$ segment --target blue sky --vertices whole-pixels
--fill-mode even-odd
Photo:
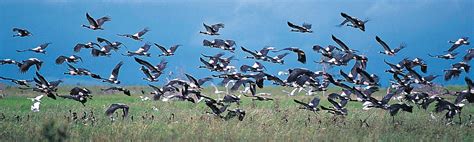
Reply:
[[[384,59],[390,62],[397,62],[406,57],[420,57],[426,60],[429,66],[428,74],[443,74],[442,70],[449,68],[451,64],[462,59],[451,61],[429,58],[427,54],[441,54],[451,46],[446,42],[464,36],[472,37],[474,33],[474,0],[453,0],[433,1],[429,0],[375,1],[370,0],[350,1],[313,1],[307,0],[288,1],[252,0],[230,1],[192,1],[110,0],[85,1],[65,0],[26,1],[18,0],[2,0],[0,4],[0,27],[0,58],[11,58],[17,60],[22,60],[32,57],[36,57],[46,62],[40,72],[48,79],[63,79],[69,84],[81,83],[92,84],[103,84],[88,77],[68,76],[63,75],[68,66],[54,64],[54,59],[60,55],[79,55],[85,60],[75,66],[87,68],[102,76],[108,76],[115,65],[120,61],[125,61],[119,79],[126,85],[146,84],[136,62],[131,58],[120,55],[128,49],[123,48],[110,57],[91,57],[89,50],[84,50],[77,54],[72,50],[75,44],[94,41],[96,37],[102,37],[114,41],[121,41],[131,50],[135,50],[146,42],[158,43],[167,46],[175,44],[182,44],[175,56],[164,58],[169,62],[167,71],[172,71],[178,74],[185,72],[200,77],[212,75],[209,71],[197,68],[200,64],[199,59],[200,53],[214,54],[222,51],[218,49],[210,49],[202,46],[202,40],[218,38],[235,40],[238,46],[244,46],[251,49],[259,49],[266,45],[281,48],[293,46],[302,48],[308,56],[308,64],[302,64],[296,61],[296,54],[291,54],[286,57],[285,65],[264,63],[271,74],[293,67],[302,67],[314,70],[320,70],[321,66],[312,62],[322,57],[311,50],[312,46],[317,44],[322,46],[335,45],[331,38],[332,33],[352,48],[358,50],[369,57],[368,71],[380,76],[384,85],[390,76],[383,71],[389,67],[382,63]],[[362,19],[371,19],[366,25],[366,33],[346,26],[341,28],[334,26],[341,22],[340,11]],[[110,16],[112,21],[104,24],[105,31],[94,31],[83,28],[79,25],[86,24],[85,12],[89,12],[94,17]],[[375,40],[375,35],[379,36],[389,44],[395,46],[403,42],[408,45],[397,56],[391,57],[377,53],[383,50]],[[1,76],[25,79],[33,78],[34,70],[24,74],[18,72],[18,68],[10,65],[0,66]],[[211,24],[221,22],[225,24],[225,28],[220,31],[220,36],[208,36],[199,34],[203,22]],[[313,24],[314,33],[308,34],[292,33],[286,24],[287,20],[299,24],[306,22]],[[134,33],[147,26],[152,30],[144,36],[144,42],[138,42],[115,35],[121,33]],[[15,50],[34,47],[45,42],[53,42],[47,49],[47,55],[32,53],[16,53]],[[23,38],[12,38],[11,30],[14,26],[31,30],[34,36]],[[245,64],[253,64],[253,60],[243,59],[246,55],[238,48],[235,56],[242,59],[232,64],[238,66]],[[161,52],[154,46],[151,50],[153,56],[145,59],[155,64],[162,60],[156,56]],[[443,84],[463,84],[464,72],[460,78],[445,83],[440,77],[436,82]],[[473,46],[462,46],[457,51],[462,53]],[[339,67],[332,69],[337,72]],[[473,76],[472,72],[466,75]],[[160,79],[165,80],[163,75]]]

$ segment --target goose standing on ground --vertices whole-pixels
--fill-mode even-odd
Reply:
[[[169,50],[162,46],[155,43],[154,42],[155,46],[157,46],[162,52],[161,56],[160,54],[159,57],[164,56],[170,56],[174,55],[175,52],[179,46],[182,46],[178,44],[179,45],[175,45],[171,46]]]
[[[79,60],[82,61],[82,58],[76,55],[69,56],[69,57],[64,56],[60,55],[62,56],[57,57],[55,61],[56,64],[61,64],[65,62],[65,61],[69,63],[77,63]]]
[[[152,55],[149,53],[148,52],[151,47],[151,45],[147,43],[146,43],[137,50],[132,52],[133,51],[127,51],[127,54],[123,54],[121,55],[128,56],[135,56],[133,55],[145,56],[149,57]]]
[[[376,40],[381,46],[382,44],[382,46],[384,50],[382,53],[382,51],[378,52],[384,54],[391,56],[393,56],[397,53],[402,49],[406,47],[406,45],[402,43],[399,47],[392,50],[386,43],[377,36],[376,35]]]
[[[33,80],[19,80],[10,78],[2,77],[0,75],[0,79],[5,80],[11,81],[11,82],[16,84],[22,86],[30,87],[28,83],[31,82],[33,82]]]
[[[150,32],[149,28],[144,28],[144,29],[132,35],[133,34],[118,34],[116,35],[121,36],[133,39],[138,41],[142,41],[143,40],[142,36],[148,32],[149,30]]]
[[[73,47],[74,52],[78,52],[83,48],[94,48],[94,46],[98,46],[96,47],[100,48],[102,47],[98,44],[93,42],[89,42],[84,44],[80,43],[76,44],[74,48]]]
[[[21,61],[23,62],[18,64],[18,65],[21,72],[24,73],[28,71],[31,66],[35,65],[38,72],[38,69],[39,71],[41,67],[43,63],[44,62],[36,58],[30,58],[26,60]]]
[[[46,54],[46,53],[45,49],[47,48],[49,44],[52,44],[50,43],[46,43],[42,44],[36,47],[31,49],[21,50],[15,50],[18,52],[22,52],[31,51],[37,53],[41,53]]]
[[[308,33],[312,33],[313,31],[311,29],[312,25],[308,23],[303,23],[302,26],[296,25],[288,21],[288,23],[287,21],[288,26],[292,28],[290,31],[293,32]]]
[[[224,28],[224,24],[222,23],[215,24],[210,26],[205,24],[204,22],[203,25],[205,27],[206,31],[200,31],[201,34],[212,35],[221,35],[218,33],[220,28]]]
[[[279,52],[285,50],[291,51],[295,53],[297,53],[298,57],[298,61],[304,64],[306,63],[306,55],[304,51],[296,47],[288,47],[290,48],[285,48],[280,50],[274,51],[272,52]]]
[[[454,44],[446,51],[451,52],[453,51],[462,45],[468,45],[471,43],[467,40],[470,38],[466,37],[461,37],[461,38],[455,41],[450,41],[448,42]]]
[[[114,84],[120,84],[120,81],[118,79],[119,71],[122,65],[123,65],[123,61],[120,62],[116,65],[112,71],[112,72],[109,78],[107,79],[102,79],[103,82],[106,82]]]
[[[129,112],[129,106],[125,104],[119,103],[115,103],[110,106],[109,107],[106,111],[106,113],[105,111],[106,116],[110,117],[112,120],[112,121],[116,120],[113,118],[113,115],[117,109],[122,109],[123,112],[122,117],[123,118],[127,117]]]
[[[338,25],[340,27],[345,25],[348,26],[355,28],[359,28],[361,31],[365,31],[365,23],[366,23],[370,20],[367,20],[363,21],[355,17],[349,16],[348,14],[341,12],[341,16],[346,19],[343,22]],[[347,24],[345,23],[349,22],[352,24]]]
[[[105,22],[110,21],[111,21],[111,18],[107,16],[100,18],[96,20],[93,18],[87,13],[86,12],[86,17],[90,25],[83,25],[81,26],[92,30],[103,30],[102,26]]]
[[[12,37],[18,37],[16,36],[20,37],[24,37],[31,36],[32,34],[32,33],[25,29],[18,28],[14,28],[11,30],[17,34],[12,35],[14,36]]]
[[[431,57],[438,58],[442,59],[451,60],[456,58],[454,57],[460,53],[447,53],[449,54],[439,55],[435,55],[427,54]]]

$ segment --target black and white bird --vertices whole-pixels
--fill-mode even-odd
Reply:
[[[259,51],[253,51],[249,50],[242,46],[241,49],[245,52],[246,52],[253,56],[249,56],[245,58],[249,58],[253,59],[266,61],[268,60],[268,56],[267,55],[270,50],[274,50],[276,48],[269,46],[263,48]]]
[[[365,31],[365,23],[366,23],[370,20],[367,20],[363,21],[355,17],[349,16],[348,14],[341,12],[341,16],[345,19],[343,22],[338,25],[340,27],[345,25],[348,26],[355,28],[357,28],[361,30],[361,31]],[[347,24],[345,23],[349,22],[352,24]]]
[[[88,99],[92,98],[93,97],[89,94],[93,93],[88,89],[86,88],[74,87],[74,88],[70,90],[70,94],[68,95],[59,95],[59,97],[66,99],[71,99],[80,102],[84,107]]]
[[[119,49],[121,45],[123,45],[122,43],[117,41],[111,42],[103,38],[99,37],[97,37],[97,42],[100,43],[104,43],[105,41],[106,45],[103,46],[107,46],[105,47],[110,48],[116,51],[117,50]]]
[[[406,45],[402,43],[399,47],[392,50],[382,39],[379,38],[381,37],[376,36],[376,40],[381,46],[382,44],[382,46],[384,50],[382,53],[382,51],[378,52],[384,54],[391,56],[393,56],[397,53],[402,49],[406,47]]]
[[[442,59],[451,60],[456,58],[454,57],[460,53],[447,53],[449,54],[439,55],[435,55],[427,54],[431,57],[438,58]]]
[[[270,57],[269,60],[273,63],[284,64],[284,62],[283,58],[289,54],[290,53],[285,53],[272,57]]]
[[[103,17],[102,17],[98,19],[97,20],[93,18],[87,13],[86,12],[86,17],[89,23],[89,25],[83,25],[81,26],[92,30],[103,30],[102,26],[105,22],[110,21],[111,21],[111,18],[107,16]]]
[[[331,36],[333,40],[334,41],[342,48],[340,48],[343,52],[350,53],[354,53],[359,51],[351,49],[346,45],[346,44],[339,39],[333,35]]]
[[[0,59],[0,65],[9,64],[16,64],[17,65],[21,63],[12,59]]]
[[[112,71],[112,72],[109,78],[107,79],[102,79],[103,82],[106,82],[114,84],[120,84],[120,81],[118,79],[119,72],[122,65],[123,65],[123,61],[120,62],[116,65]]]
[[[58,56],[55,61],[56,64],[61,64],[65,62],[65,61],[69,63],[77,63],[78,61],[82,61],[82,58],[81,57],[76,55],[72,55],[68,57],[66,56],[61,56],[63,55],[59,56]]]
[[[111,91],[109,90],[116,91],[120,91],[124,93],[125,95],[130,96],[131,96],[131,94],[130,90],[127,89],[122,87],[108,87],[110,88],[102,89],[100,90],[105,91]]]
[[[46,53],[45,49],[52,43],[45,43],[43,44],[42,44],[34,48],[30,49],[20,50],[15,50],[18,52],[22,52],[31,51],[37,53],[41,53],[46,54]]]
[[[446,51],[450,52],[454,51],[454,50],[463,45],[468,45],[471,43],[467,40],[470,38],[466,37],[461,37],[461,38],[455,41],[450,41],[448,42],[454,44]]]
[[[100,79],[102,78],[98,75],[93,73],[87,69],[83,68],[77,68],[70,64],[66,64],[68,65],[68,71],[63,74],[73,75],[72,76],[78,75],[89,76],[96,79]]]
[[[74,49],[73,47],[74,52],[79,52],[82,48],[91,49],[93,49],[96,45],[99,49],[100,48],[102,47],[98,44],[94,42],[90,42],[83,44],[84,43],[79,43],[74,46]]]
[[[206,46],[215,48],[219,48],[225,50],[227,50],[231,52],[234,52],[235,48],[234,45],[236,45],[235,41],[233,40],[231,40],[215,39],[211,41],[204,39],[203,42],[203,46]]]
[[[157,73],[161,75],[166,67],[168,62],[165,60],[161,60],[161,62],[157,65],[155,66],[148,62],[144,60],[140,59],[136,57],[134,58],[136,62],[144,66],[154,74]]]
[[[142,36],[146,34],[146,33],[150,31],[149,28],[144,28],[144,29],[132,35],[133,34],[118,34],[116,35],[121,36],[133,39],[138,41],[142,41],[143,40]]]
[[[463,58],[464,63],[465,62],[468,62],[474,58],[474,48],[470,48],[472,49],[468,49],[466,54]],[[1,60],[0,62],[1,64]]]
[[[224,24],[222,23],[218,23],[213,25],[209,25],[211,26],[205,24],[204,22],[203,25],[204,26],[206,31],[200,31],[201,34],[212,35],[221,35],[218,33],[220,28],[224,28]]]
[[[303,109],[309,110],[315,112],[321,110],[318,107],[318,106],[320,102],[320,98],[316,97],[314,97],[309,103],[305,103],[301,101],[294,99],[294,103],[295,102],[301,105],[302,106],[298,108]]]
[[[17,28],[13,28],[12,31],[16,33],[12,36],[15,37],[25,37],[30,36],[33,34],[26,29]]]
[[[261,72],[265,70],[266,69],[264,65],[259,62],[255,62],[252,66],[246,65],[242,65],[240,68],[241,71],[244,72],[250,71],[255,72]]]
[[[31,87],[29,85],[29,82],[33,82],[33,80],[19,80],[10,78],[2,77],[0,75],[0,79],[4,80],[11,81],[11,82],[21,86]]]
[[[312,33],[313,31],[311,29],[312,25],[308,23],[303,23],[302,26],[296,25],[288,21],[287,23],[290,28],[293,28],[289,31],[294,32],[308,33]]]
[[[141,56],[145,56],[149,57],[152,55],[149,53],[148,52],[151,47],[151,45],[147,43],[146,43],[137,50],[132,52],[133,51],[127,51],[127,54],[123,54],[126,56],[132,56],[136,55]]]
[[[304,51],[296,47],[288,47],[290,48],[285,48],[280,50],[272,51],[274,52],[278,52],[286,50],[291,51],[295,53],[297,53],[298,57],[298,61],[304,64],[306,63],[306,55]]]
[[[122,114],[122,118],[124,118],[128,116],[129,112],[129,106],[125,104],[119,103],[114,103],[113,105],[112,103],[106,111],[105,114],[112,119],[112,121],[116,120],[113,118],[113,114],[114,114],[116,110],[121,109],[122,109],[123,113]]]
[[[20,72],[24,73],[28,71],[31,66],[35,65],[38,72],[38,69],[39,71],[41,67],[43,63],[44,62],[36,58],[30,58],[26,60],[23,60],[20,64],[19,62],[18,66],[20,70]]]
[[[170,56],[174,55],[174,54],[179,46],[182,46],[178,44],[179,45],[174,45],[169,48],[171,49],[166,49],[166,48],[158,44],[154,43],[154,45],[158,47],[162,52],[162,54],[158,56]]]

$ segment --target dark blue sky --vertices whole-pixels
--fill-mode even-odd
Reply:
[[[251,49],[259,49],[267,45],[282,48],[293,46],[302,48],[308,56],[308,64],[297,63],[295,54],[290,54],[286,59],[286,65],[264,63],[271,74],[293,67],[302,67],[314,70],[320,70],[321,66],[312,62],[322,57],[311,50],[312,46],[317,44],[322,46],[335,45],[331,38],[332,33],[352,48],[358,50],[369,57],[368,71],[382,77],[382,83],[386,84],[390,76],[383,71],[389,67],[382,63],[384,59],[391,62],[397,62],[406,57],[420,57],[426,60],[429,66],[428,74],[443,74],[442,70],[449,68],[451,64],[462,59],[450,61],[430,58],[426,54],[443,54],[450,46],[447,41],[457,39],[462,36],[474,36],[474,1],[466,0],[433,1],[429,0],[377,1],[368,0],[354,1],[276,1],[264,0],[254,1],[250,0],[234,1],[184,1],[120,0],[116,1],[108,0],[85,1],[63,0],[30,1],[12,0],[1,0],[0,5],[0,45],[0,58],[11,58],[17,60],[22,60],[32,57],[36,57],[46,62],[40,72],[48,79],[63,79],[69,84],[80,83],[103,84],[88,77],[66,76],[62,74],[67,70],[67,66],[54,64],[55,58],[60,55],[70,55],[75,54],[72,49],[75,44],[94,41],[96,37],[102,37],[114,41],[121,41],[131,50],[135,50],[146,42],[158,43],[167,46],[175,44],[182,44],[175,56],[165,58],[169,62],[167,71],[172,71],[178,74],[185,72],[201,77],[212,75],[206,70],[197,68],[200,64],[199,59],[200,53],[213,54],[222,51],[218,49],[211,49],[202,46],[202,40],[218,38],[235,40],[238,46],[244,46]],[[119,78],[124,84],[131,85],[148,83],[140,79],[144,77],[139,70],[139,66],[132,58],[119,55],[128,49],[123,48],[110,57],[91,57],[89,49],[77,54],[85,60],[75,66],[87,68],[107,78],[113,68],[120,60],[125,62]],[[371,19],[366,25],[366,33],[346,26],[341,28],[334,26],[341,22],[340,11],[364,19]],[[85,16],[86,11],[94,17],[110,16],[113,21],[105,23],[103,31],[93,31],[79,26],[87,23]],[[396,46],[403,42],[408,45],[397,56],[391,57],[377,53],[383,50],[375,40],[376,34],[392,46]],[[25,79],[34,77],[34,69],[24,74],[19,73],[18,68],[10,65],[0,66],[1,76]],[[220,22],[225,23],[225,28],[220,31],[221,35],[213,37],[199,34],[203,22],[210,24]],[[313,24],[314,33],[308,34],[292,33],[286,24],[287,20],[299,24],[306,22]],[[144,36],[144,42],[138,42],[115,35],[119,33],[134,33],[147,26],[152,30]],[[53,42],[47,49],[47,55],[32,53],[16,53],[15,50],[34,47],[45,42]],[[12,27],[27,28],[35,35],[24,38],[12,38]],[[232,65],[252,64],[253,60],[243,59],[246,55],[238,48],[235,56],[241,59]],[[155,47],[151,47],[152,58],[144,58],[156,65],[161,59],[156,56],[161,52]],[[444,84],[463,84],[464,72],[461,78],[446,82],[439,78],[436,82]],[[460,47],[457,51],[463,53],[473,45]],[[332,69],[337,72],[339,67]],[[165,80],[163,75],[160,79]],[[472,72],[468,75],[473,76]]]

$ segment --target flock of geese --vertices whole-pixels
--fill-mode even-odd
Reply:
[[[436,102],[434,112],[446,112],[445,117],[448,122],[452,122],[453,118],[457,115],[461,118],[461,110],[466,102],[474,103],[474,85],[470,77],[465,77],[466,90],[448,93],[457,97],[453,102],[445,99],[439,94],[430,94],[413,90],[420,86],[431,86],[438,75],[427,75],[428,65],[420,58],[406,58],[396,63],[385,62],[387,67],[386,73],[393,75],[385,96],[381,99],[373,98],[372,93],[379,91],[380,81],[378,76],[367,71],[368,57],[351,48],[340,39],[332,34],[332,39],[337,44],[324,46],[314,45],[312,51],[322,56],[321,60],[314,63],[329,66],[349,66],[353,60],[353,67],[347,72],[341,70],[337,73],[332,74],[325,71],[314,71],[303,68],[292,68],[278,73],[278,75],[269,74],[263,63],[274,64],[284,64],[284,58],[290,54],[296,54],[298,63],[306,64],[307,52],[297,47],[293,47],[278,49],[266,46],[259,50],[254,50],[241,46],[240,49],[247,55],[244,59],[255,60],[254,65],[241,65],[239,69],[232,65],[232,60],[238,60],[233,55],[236,51],[236,41],[229,39],[204,39],[202,45],[211,48],[217,48],[223,52],[213,55],[201,54],[199,68],[208,70],[215,75],[198,79],[190,74],[185,74],[186,79],[172,79],[159,87],[150,83],[157,82],[164,73],[169,63],[163,59],[158,63],[151,63],[145,59],[153,57],[149,50],[155,45],[161,53],[158,57],[168,57],[176,54],[181,45],[177,44],[167,47],[154,43],[146,42],[135,51],[127,51],[121,55],[131,57],[140,66],[139,70],[144,74],[143,80],[149,82],[152,98],[141,96],[142,100],[159,100],[163,101],[180,100],[195,103],[204,102],[211,109],[209,113],[226,120],[236,117],[240,120],[244,119],[246,111],[240,108],[241,94],[256,101],[272,101],[271,95],[267,93],[257,93],[257,88],[263,88],[265,82],[277,86],[284,86],[294,88],[290,91],[282,90],[291,96],[303,90],[309,95],[326,90],[332,84],[342,89],[341,93],[330,93],[326,98],[333,106],[325,106],[319,105],[321,99],[316,95],[311,101],[293,100],[301,108],[312,112],[323,111],[339,116],[344,116],[349,113],[346,106],[349,101],[360,102],[364,110],[373,109],[379,109],[386,110],[391,116],[395,116],[399,111],[412,112],[414,105],[427,110],[430,104]],[[58,80],[52,81],[45,78],[40,72],[41,66],[45,62],[35,57],[24,60],[0,59],[0,65],[16,65],[21,73],[36,69],[35,77],[31,80],[14,79],[6,77],[0,77],[0,79],[13,82],[23,89],[31,89],[42,94],[32,99],[31,111],[39,112],[40,103],[43,95],[53,99],[61,98],[74,100],[85,106],[92,97],[93,92],[83,87],[75,87],[71,89],[69,95],[58,95],[57,90],[62,81]],[[108,78],[95,73],[90,70],[74,65],[84,59],[76,55],[56,57],[55,64],[67,64],[68,70],[63,74],[74,76],[88,76],[92,79],[111,84],[113,87],[101,89],[105,91],[118,91],[129,96],[134,96],[133,92],[120,86],[120,71],[122,66],[128,62],[118,61]],[[93,57],[110,56],[113,52],[118,52],[124,44],[118,41],[111,41],[97,36],[96,41],[75,44],[73,52],[90,52]],[[470,68],[469,62],[474,56],[474,48],[466,50],[462,60],[453,64],[451,68],[444,70],[444,81],[459,77],[462,72],[468,73]],[[444,55],[429,55],[432,57],[447,60],[454,60],[459,53],[454,51],[464,45],[469,45],[468,37],[463,37],[455,41],[448,41],[452,45]],[[383,50],[379,52],[388,56],[395,56],[407,46],[403,43],[397,46],[389,43],[376,35],[375,39]],[[338,26],[346,26],[365,31],[365,24],[370,20],[362,20],[341,12],[343,20]],[[96,19],[85,13],[89,24],[81,26],[91,30],[105,30],[104,24],[110,22],[111,18],[106,16]],[[203,24],[205,30],[198,32],[209,37],[219,36],[224,26],[223,22],[211,25]],[[106,111],[106,115],[114,119],[114,113],[118,110],[123,110],[123,117],[128,117],[129,105],[114,102]],[[304,33],[309,34],[313,33],[311,24],[307,23],[299,25],[287,21],[291,32]],[[145,28],[133,34],[117,34],[117,36],[128,38],[141,43],[150,28]],[[17,52],[32,52],[46,54],[46,49],[52,43],[45,43],[30,49],[17,50]],[[208,81],[212,85],[219,98],[214,98],[202,93],[203,87]],[[33,36],[31,32],[26,29],[13,28],[14,38]],[[225,91],[220,90],[211,81],[217,79],[222,80],[219,84],[226,87]],[[238,106],[234,109],[229,109],[234,102]],[[389,102],[396,99],[400,100],[394,104]],[[226,57],[226,52],[233,54]]]

